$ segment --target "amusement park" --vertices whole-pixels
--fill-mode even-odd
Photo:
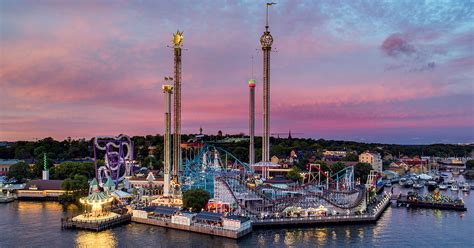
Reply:
[[[172,46],[174,53],[174,77],[165,77],[165,83],[174,82],[162,86],[164,97],[164,120],[163,167],[160,191],[149,191],[156,179],[152,172],[148,172],[147,183],[138,186],[134,181],[142,172],[142,168],[134,160],[134,144],[127,135],[111,136],[101,136],[93,138],[93,148],[95,172],[96,177],[91,183],[89,195],[80,201],[84,204],[92,206],[89,212],[63,221],[63,227],[90,228],[91,223],[96,223],[92,229],[99,230],[127,220],[178,229],[234,238],[238,238],[250,232],[253,226],[296,224],[344,223],[359,222],[375,222],[389,203],[390,193],[377,194],[380,174],[372,169],[365,182],[355,178],[354,165],[344,166],[333,171],[317,163],[308,163],[304,171],[297,173],[302,180],[290,181],[284,178],[285,169],[270,159],[270,56],[274,39],[270,33],[268,19],[269,8],[274,4],[269,2],[266,6],[266,19],[265,30],[261,36],[260,41],[263,58],[263,118],[262,157],[260,162],[255,162],[255,90],[257,81],[253,79],[248,80],[249,94],[249,134],[248,161],[242,161],[217,144],[199,141],[197,146],[192,147],[191,156],[183,156],[183,144],[181,140],[181,120],[182,60],[183,32],[178,31],[173,35]],[[209,196],[198,200],[208,200],[202,209],[186,208],[183,203],[183,195],[194,190],[200,190]],[[128,213],[122,215],[111,213],[112,192],[119,196],[120,207]]]

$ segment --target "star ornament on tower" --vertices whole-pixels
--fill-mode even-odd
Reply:
[[[175,48],[181,47],[182,46],[183,38],[184,38],[183,33],[182,31],[176,30],[178,31],[174,34],[173,35],[173,41],[172,41]]]

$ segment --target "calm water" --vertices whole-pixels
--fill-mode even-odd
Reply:
[[[319,246],[340,247],[344,246],[359,247],[474,247],[474,190],[471,195],[460,192],[469,211],[461,212],[424,209],[408,209],[392,205],[376,224],[320,227],[259,229],[238,241],[233,240],[139,224],[131,224],[98,233],[85,231],[60,230],[60,218],[68,214],[73,214],[79,210],[71,208],[65,211],[59,204],[52,202],[17,202],[0,205],[0,247],[175,247],[314,247]],[[448,190],[445,194],[453,194]]]

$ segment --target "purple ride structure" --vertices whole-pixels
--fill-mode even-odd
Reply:
[[[111,136],[98,136],[93,139],[94,155],[94,162],[96,177],[101,188],[109,176],[112,179],[118,189],[119,183],[123,182],[124,179],[132,175],[134,167],[133,156],[133,143],[128,135],[120,135],[115,137]],[[98,164],[99,153],[101,153],[105,151],[104,158],[104,165],[100,166]]]

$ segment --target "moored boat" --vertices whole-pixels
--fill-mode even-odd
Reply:
[[[436,181],[431,180],[426,183],[428,190],[432,191],[436,189],[437,185]]]
[[[459,189],[458,185],[456,184],[452,184],[451,187],[451,191],[458,191]]]
[[[462,187],[462,191],[465,192],[469,192],[470,190],[470,185],[468,183],[464,183]]]
[[[412,187],[414,183],[413,180],[409,179],[410,180],[407,180],[404,186],[407,188],[408,188]]]
[[[399,185],[402,186],[404,186],[406,184],[407,180],[406,178],[401,178],[399,181]]]
[[[447,190],[448,186],[445,184],[441,184],[437,187],[441,190]]]
[[[399,206],[404,205],[408,207],[415,208],[428,208],[439,209],[452,210],[465,211],[467,210],[462,199],[452,199],[448,197],[439,195],[439,192],[435,191],[434,194],[429,194],[424,196],[420,195],[415,192],[410,192],[406,195],[400,195],[397,200],[397,203]]]
[[[9,193],[11,192],[7,192],[7,194],[4,194],[0,189],[0,203],[6,203],[13,202],[15,200],[14,196]]]
[[[419,182],[415,183],[414,182],[413,187],[415,189],[421,189],[425,186],[421,183],[417,183]]]

